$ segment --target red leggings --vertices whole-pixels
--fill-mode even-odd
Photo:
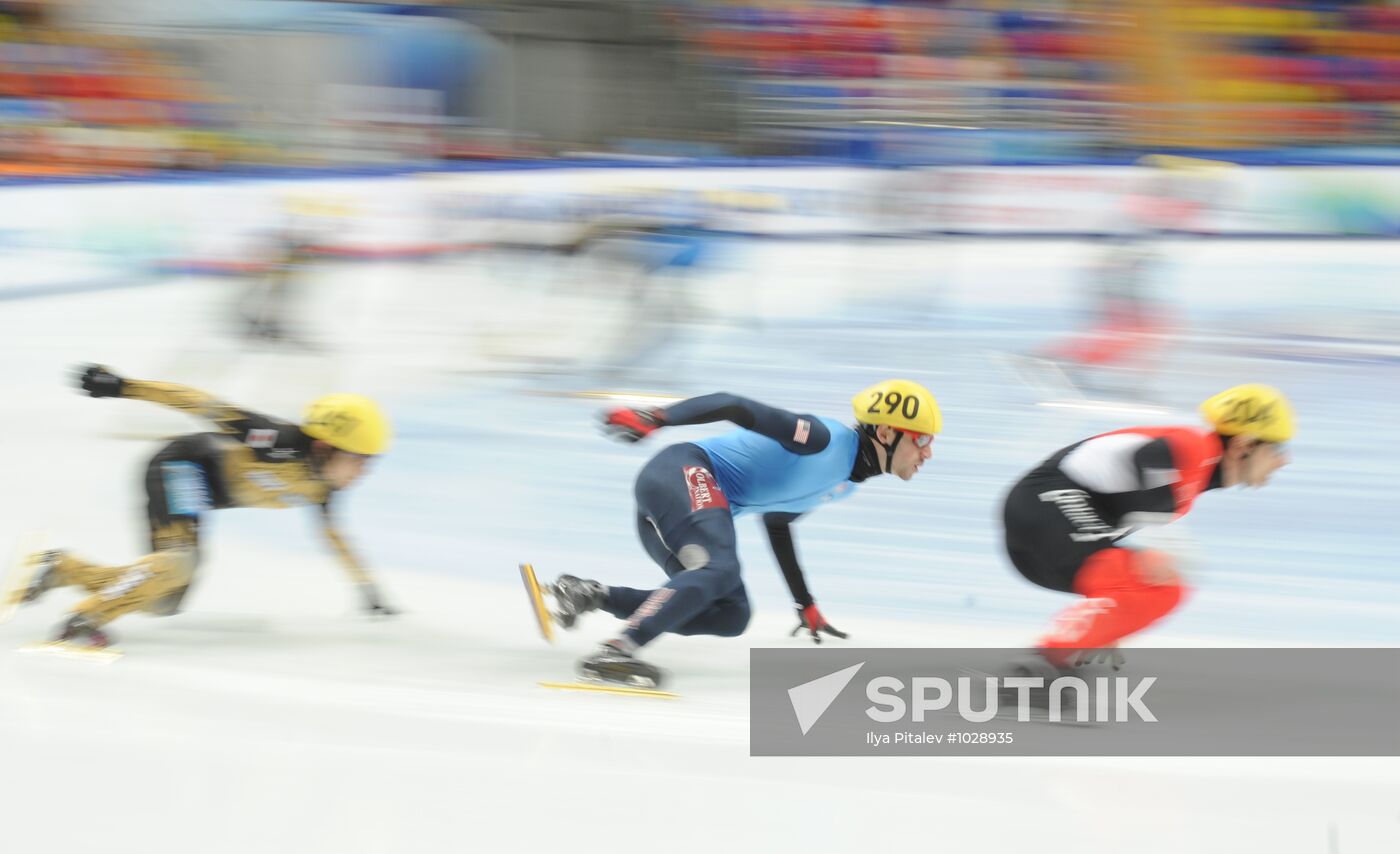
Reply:
[[[1052,662],[1061,657],[1048,650],[1102,649],[1152,624],[1176,608],[1183,598],[1186,590],[1179,580],[1157,584],[1142,571],[1163,557],[1157,552],[1139,552],[1119,547],[1098,551],[1086,561],[1075,577],[1074,590],[1086,598],[1070,606],[1059,614],[1051,631],[1038,645]]]

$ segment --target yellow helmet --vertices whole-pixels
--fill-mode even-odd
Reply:
[[[342,393],[324,396],[311,402],[306,409],[302,427],[303,432],[340,450],[363,455],[377,455],[386,451],[390,445],[392,431],[388,420],[378,405],[369,398],[355,394]]]
[[[1227,436],[1250,435],[1263,441],[1279,443],[1290,441],[1294,434],[1294,413],[1288,401],[1280,391],[1270,386],[1259,384],[1246,384],[1231,388],[1209,398],[1200,405],[1200,411],[1207,421],[1220,433]]]
[[[857,422],[872,425],[884,425],[925,434],[934,434],[941,431],[942,417],[936,400],[927,388],[915,382],[902,379],[890,379],[867,388],[853,397],[852,404]]]

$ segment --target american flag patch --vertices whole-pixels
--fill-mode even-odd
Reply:
[[[808,420],[799,418],[796,425],[793,441],[799,444],[805,444],[809,437],[811,424]]]

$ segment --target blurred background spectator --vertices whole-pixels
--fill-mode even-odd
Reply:
[[[1268,0],[840,0],[644,0],[472,0],[407,3],[299,2],[292,0],[3,0],[0,4],[0,171],[24,175],[111,174],[166,169],[433,163],[457,158],[604,153],[635,155],[802,155],[897,163],[1070,162],[1135,157],[1152,151],[1229,151],[1238,160],[1258,151],[1297,163],[1394,157],[1400,122],[1400,8],[1387,3]]]
[[[732,74],[741,93],[743,125],[768,139],[818,152],[937,157],[940,146],[945,156],[1049,158],[1167,148],[1228,149],[1394,144],[1400,91],[1400,10],[1383,3],[1168,0],[1041,0],[1033,2],[951,2],[787,3],[691,3],[678,13],[696,55]]]

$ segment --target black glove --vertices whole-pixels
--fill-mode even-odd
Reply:
[[[627,443],[636,443],[664,425],[664,417],[660,409],[645,409],[619,408],[605,412],[602,416],[602,428],[605,434],[614,439]]]
[[[95,365],[89,365],[79,377],[79,386],[92,397],[96,398],[107,397],[121,397],[125,381],[106,367]]]
[[[399,614],[398,610],[384,603],[376,586],[372,583],[365,583],[362,587],[365,611],[369,616],[383,618],[392,617]]]
[[[805,607],[798,607],[799,625],[790,632],[790,637],[796,635],[804,629],[808,631],[814,643],[820,644],[822,640],[819,633],[824,633],[842,639],[846,639],[848,635],[829,624],[814,603]]]

